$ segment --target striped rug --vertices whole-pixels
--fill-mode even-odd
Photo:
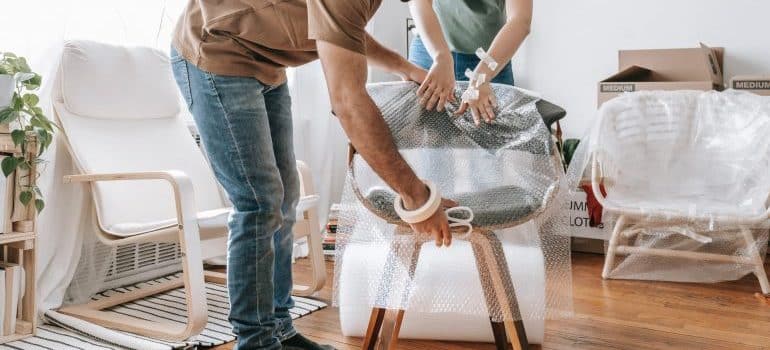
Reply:
[[[204,348],[223,344],[235,340],[235,336],[227,319],[229,304],[226,286],[207,282],[208,323],[201,334],[184,342],[176,343],[161,341],[105,328],[53,311],[46,311],[45,316],[45,324],[39,326],[36,336],[0,345],[0,349],[61,350],[97,350],[116,349],[159,350]],[[180,288],[108,309],[112,312],[152,321],[169,321],[182,324],[186,324],[184,291]],[[295,307],[290,311],[294,320],[326,307],[326,303],[308,298],[294,297]],[[118,293],[123,293],[143,286],[156,284],[170,280],[174,275],[155,280],[104,292],[93,298],[95,300]]]

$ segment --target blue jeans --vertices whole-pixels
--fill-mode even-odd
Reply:
[[[299,197],[299,182],[293,146],[291,103],[287,85],[267,86],[253,78],[222,76],[203,71],[184,59],[172,47],[171,56],[173,74],[195,120],[215,174],[233,204],[233,212],[228,221],[229,231],[227,265],[228,286],[231,309],[229,319],[238,337],[237,349],[281,349],[281,341],[296,334],[289,311],[294,305],[291,295],[292,285],[292,257],[293,240],[292,227],[296,220],[295,208]]]
[[[465,69],[474,70],[481,60],[474,54],[469,54],[453,52],[452,53],[454,63],[455,77],[457,81],[467,81],[468,79],[465,75]],[[428,52],[419,36],[415,36],[412,41],[409,52],[409,61],[427,70],[429,70],[433,63],[433,59]],[[494,83],[510,85],[514,86],[514,78],[512,70],[512,66],[509,61],[492,81]]]

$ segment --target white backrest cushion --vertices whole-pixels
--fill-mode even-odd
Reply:
[[[130,93],[113,91],[113,95],[106,96],[104,92],[92,93],[93,104],[102,104],[106,98],[116,105],[126,105],[125,110],[118,113],[128,117],[113,117],[116,115],[79,115],[76,111],[89,110],[93,113],[104,106],[96,108],[89,107],[87,95],[78,96],[83,109],[71,110],[64,100],[68,87],[78,85],[66,82],[72,76],[63,62],[57,78],[60,89],[54,95],[54,108],[78,167],[85,174],[181,170],[190,177],[194,185],[197,210],[201,211],[221,208],[225,206],[212,172],[192,137],[184,120],[178,114],[160,118],[142,118],[139,113],[153,109],[160,111],[161,107],[140,107],[132,108],[133,104],[154,104],[159,96],[165,96],[170,101],[157,101],[161,104],[176,104],[179,98],[177,88],[170,74],[125,76],[124,86],[151,86],[159,95],[140,102]],[[117,224],[154,222],[176,217],[174,197],[170,185],[164,181],[129,181],[99,182],[93,187],[102,227],[107,228]],[[135,51],[125,55],[134,57],[133,64],[139,64],[156,59],[142,56],[159,57],[162,53],[146,48],[129,49],[98,44],[88,46],[103,51]],[[95,62],[97,70],[124,69],[131,71],[141,70],[138,66],[126,67],[126,61],[118,60],[111,62]],[[81,45],[74,47],[70,45],[64,49],[62,62],[69,60],[68,55],[94,57]],[[77,68],[80,74],[94,74],[87,69],[87,65],[82,64]],[[103,58],[120,56],[108,52],[103,54]],[[167,91],[160,92],[159,86],[166,87]]]
[[[168,58],[165,54],[155,49],[144,47],[122,47],[89,41],[69,41],[65,45],[61,62],[62,86],[62,98],[65,105],[70,112],[80,116],[95,118],[122,119],[143,119],[176,116],[180,111],[175,84],[173,80]]]

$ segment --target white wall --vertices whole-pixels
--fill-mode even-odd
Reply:
[[[535,0],[535,11],[532,34],[514,61],[514,72],[519,86],[543,93],[545,97],[566,108],[569,113],[564,125],[567,137],[581,137],[593,118],[596,110],[596,83],[617,70],[617,49],[695,47],[700,41],[713,46],[726,47],[725,80],[737,74],[770,72],[770,31],[766,25],[770,8],[770,1],[756,0]],[[383,1],[382,9],[372,24],[373,35],[395,49],[404,47],[404,23],[408,13],[407,6],[395,0]]]
[[[380,8],[376,14],[369,22],[368,31],[382,44],[400,53],[401,55],[406,56],[406,20],[410,17],[409,12],[408,5],[397,0],[384,0]],[[399,78],[397,77],[374,69],[370,69],[369,81],[376,82],[394,80]]]

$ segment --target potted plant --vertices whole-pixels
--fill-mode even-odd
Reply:
[[[45,206],[41,191],[37,186],[35,181],[39,176],[38,165],[44,161],[39,158],[51,144],[53,140],[53,135],[56,125],[47,118],[39,105],[39,97],[36,92],[40,87],[42,76],[32,71],[24,57],[19,57],[10,52],[0,53],[0,133],[9,133],[14,144],[21,152],[4,158],[0,164],[3,174],[7,177],[19,169],[23,178],[18,179],[20,186],[19,201],[26,206],[33,204],[38,212],[42,211]],[[38,157],[32,156],[35,150]],[[10,84],[10,99],[8,89]],[[9,100],[4,104],[4,98]]]

